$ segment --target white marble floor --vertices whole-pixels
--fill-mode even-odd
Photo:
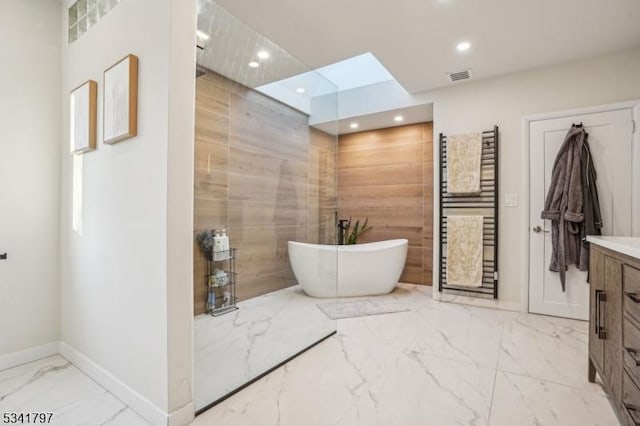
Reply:
[[[406,306],[410,311],[374,316],[338,320],[338,335],[329,339],[196,418],[194,425],[237,426],[316,426],[436,426],[459,425],[526,426],[619,425],[612,409],[600,385],[587,383],[587,323],[563,319],[433,301],[428,288],[403,285],[390,296]]]
[[[53,356],[6,370],[0,371],[0,413],[53,412],[51,424],[59,426],[94,425],[125,426],[142,426],[148,424],[122,402],[92,380],[61,356]]]
[[[577,321],[433,301],[428,287],[402,285],[387,297],[409,309],[405,312],[339,320],[337,334],[196,418],[193,425],[230,426],[446,426],[450,425],[533,426],[613,426],[619,424],[600,385],[587,383],[587,323]],[[55,413],[53,425],[146,425],[144,421],[122,403],[61,357],[55,356],[0,372],[0,411],[50,411]]]
[[[216,317],[208,315],[198,315],[194,321],[194,373],[195,391],[194,396],[196,411],[215,401],[318,341],[336,331],[337,322],[328,318],[316,305],[324,300],[312,298],[304,294],[298,285],[241,302],[238,310]]]

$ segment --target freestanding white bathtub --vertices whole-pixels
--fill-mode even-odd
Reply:
[[[386,294],[392,291],[401,276],[406,260],[408,248],[408,239],[398,239],[371,243],[352,245],[320,245],[288,241],[290,262],[295,276],[305,293],[312,297],[325,298],[359,296]]]

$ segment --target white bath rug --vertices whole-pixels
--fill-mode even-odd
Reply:
[[[342,302],[319,304],[316,306],[330,319],[340,319],[376,315],[399,312],[409,311],[408,308],[401,306],[394,302],[387,302],[368,300],[363,301]]]

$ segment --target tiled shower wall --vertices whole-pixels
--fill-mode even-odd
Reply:
[[[364,233],[359,241],[363,243],[401,238],[406,238],[409,242],[407,262],[400,281],[406,283],[432,285],[433,205],[433,123],[429,122],[370,131],[366,131],[340,136],[338,158],[338,203],[340,218],[347,219],[351,216],[354,220],[368,218],[371,230]]]
[[[289,240],[328,244],[335,243],[334,214],[336,207],[336,137],[309,127],[307,115],[212,72],[208,72],[196,80],[195,203],[195,234],[207,229],[227,229],[232,247],[238,248],[237,271],[237,295],[241,301],[297,284],[288,261],[287,244]],[[198,247],[194,245],[194,303],[196,315],[204,312],[206,295],[205,274],[205,259]]]

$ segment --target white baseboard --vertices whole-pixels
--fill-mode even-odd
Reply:
[[[0,371],[38,360],[44,358],[59,354],[59,342],[55,341],[39,346],[11,353],[3,355],[0,355]]]
[[[64,342],[60,342],[59,348],[60,354],[95,381],[128,406],[139,415],[152,424],[156,426],[167,426],[169,421],[169,415],[143,396],[116,377],[83,354]]]
[[[3,355],[0,355],[0,371],[58,354],[64,357],[84,373],[128,406],[139,415],[155,426],[185,426],[193,422],[195,410],[192,402],[168,414],[83,354],[65,343],[56,341],[39,346]]]
[[[168,426],[186,426],[192,423],[195,417],[195,409],[193,401],[185,406],[178,409],[174,411],[169,415]]]

